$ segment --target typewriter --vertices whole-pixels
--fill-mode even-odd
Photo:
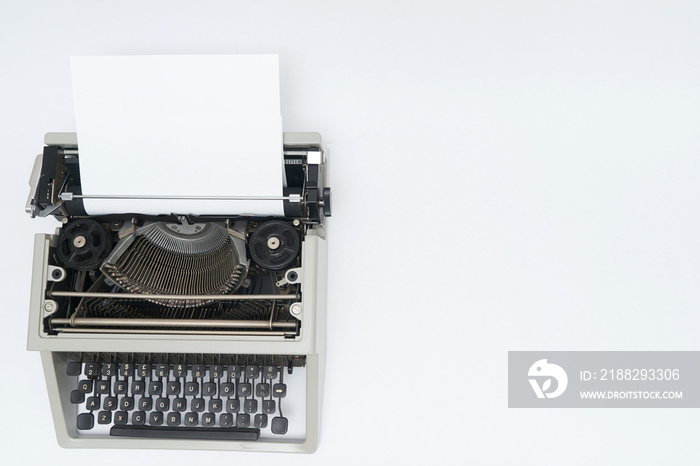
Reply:
[[[322,397],[325,337],[326,279],[326,219],[331,213],[331,189],[325,186],[326,152],[319,133],[283,133],[284,167],[287,183],[283,194],[284,216],[275,217],[181,214],[148,215],[135,213],[87,216],[81,186],[79,149],[75,133],[47,133],[43,153],[35,158],[26,210],[32,217],[53,216],[62,223],[53,234],[39,234],[35,237],[27,349],[40,352],[59,445],[72,448],[134,448],[266,451],[311,453],[317,449]]]

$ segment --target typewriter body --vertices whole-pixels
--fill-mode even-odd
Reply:
[[[35,238],[27,349],[40,352],[59,445],[76,448],[134,448],[314,452],[318,444],[323,382],[326,298],[326,217],[330,216],[330,190],[326,185],[326,152],[318,133],[284,133],[284,217],[264,217],[240,215],[197,216],[196,211],[145,216],[136,212],[94,216],[86,215],[80,183],[79,150],[75,133],[47,133],[43,153],[36,158],[26,209],[31,216],[54,216],[61,223],[54,234],[38,234]]]

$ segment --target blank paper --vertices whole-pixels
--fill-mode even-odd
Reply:
[[[274,55],[216,55],[212,56],[129,56],[73,57],[71,61],[82,190],[84,195],[208,196],[282,196],[283,180],[282,128],[280,106],[278,57]],[[238,214],[283,215],[283,201],[123,200],[84,199],[85,208],[90,215],[117,213],[169,214]]]

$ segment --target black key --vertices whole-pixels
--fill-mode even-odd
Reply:
[[[143,381],[134,381],[132,384],[132,395],[143,395],[145,392],[146,383]]]
[[[145,425],[146,421],[146,413],[143,411],[135,411],[132,416],[132,424],[137,425]]]
[[[123,395],[127,394],[128,390],[128,382],[125,380],[116,380],[114,384],[114,390],[115,394],[122,395]]]
[[[185,364],[176,364],[173,369],[173,373],[175,377],[182,378],[180,377],[185,377],[187,373],[187,365]]]
[[[72,390],[70,396],[70,402],[73,404],[80,404],[84,402],[85,400],[85,395],[82,391],[78,390]]]
[[[152,381],[150,381],[148,387],[148,393],[153,396],[158,395],[159,397],[162,393],[162,390],[163,386],[162,382]]]
[[[193,412],[189,412],[185,414],[185,422],[184,420],[185,426],[191,427],[196,426],[197,426],[198,422],[198,417],[199,419],[198,413]]]
[[[133,375],[133,368],[134,370],[133,364],[129,363],[121,363],[119,366],[119,374],[123,377],[128,377]]]
[[[262,403],[262,411],[267,414],[274,414],[276,410],[276,404],[275,400],[263,400]]]
[[[223,404],[221,399],[211,399],[209,402],[209,412],[216,413],[218,413],[222,411],[222,406]]]
[[[179,395],[180,393],[180,386],[181,386],[179,381],[171,381],[167,383],[167,394],[170,395]]]
[[[141,397],[139,400],[139,410],[144,411],[148,411],[152,410],[153,402],[152,398],[148,397]]]
[[[102,365],[101,372],[103,376],[110,377],[114,376],[117,372],[117,368],[115,363],[106,363]]]
[[[100,371],[100,364],[98,363],[91,362],[85,364],[84,373],[87,376],[91,378],[96,377],[99,375]]]
[[[206,370],[205,366],[202,364],[194,364],[192,367],[192,374],[193,378],[200,378],[204,377]]]
[[[212,396],[216,395],[216,383],[210,382],[205,382],[207,383],[203,383],[202,392],[203,392],[203,396]]]
[[[227,383],[222,383],[220,386],[220,395],[224,397],[231,396],[235,395],[234,394],[234,385],[233,383],[225,382]]]
[[[209,374],[211,378],[216,379],[220,378],[223,374],[223,366],[221,365],[211,365],[209,369]]]
[[[199,398],[194,398],[191,403],[191,407],[192,411],[199,412],[203,412],[205,408],[205,403],[203,399]]]
[[[254,427],[259,428],[263,428],[267,427],[268,419],[266,414],[256,414],[254,418]]]
[[[173,410],[178,412],[182,412],[186,411],[187,407],[187,400],[184,398],[176,398],[173,403]]]
[[[93,385],[93,381],[91,380],[86,380],[84,379],[79,382],[78,386],[78,390],[83,393],[90,393],[92,390]]]
[[[172,427],[179,426],[181,423],[181,416],[180,412],[172,412],[167,415],[167,425]]]
[[[151,371],[151,365],[149,364],[136,364],[136,372],[139,376],[143,378],[150,377]]]
[[[199,391],[199,383],[195,382],[187,382],[185,385],[185,395],[188,396],[194,396],[198,395]]]
[[[81,374],[82,368],[82,364],[78,362],[70,361],[67,363],[66,374],[69,376],[78,376]]]
[[[257,365],[247,365],[245,369],[245,374],[246,378],[254,379],[257,378],[260,372],[260,367]]]
[[[272,419],[271,429],[272,433],[280,435],[286,434],[288,429],[288,422],[287,418],[283,417],[276,417]]]
[[[286,384],[282,383],[275,383],[273,387],[273,397],[284,398],[286,395],[287,388]]]
[[[256,396],[259,397],[268,397],[270,394],[270,384],[268,383],[258,383],[256,386]]]
[[[248,414],[238,414],[237,417],[236,423],[237,427],[249,427],[250,423],[250,415]]]
[[[210,427],[214,426],[216,421],[216,417],[215,414],[211,413],[204,413],[202,417],[202,425],[205,427]]]
[[[124,411],[117,411],[114,415],[114,424],[119,425],[123,425],[127,423],[128,419],[128,414]]]
[[[169,365],[167,364],[157,364],[155,369],[155,373],[156,377],[160,378],[167,377],[168,375],[169,369]]]
[[[100,380],[96,381],[96,393],[99,394],[109,394],[110,392],[110,382],[106,380]]]
[[[264,366],[263,371],[263,375],[265,379],[271,380],[276,378],[277,376],[278,370],[276,366]]]
[[[194,427],[186,428],[178,427],[174,428],[163,426],[131,426],[113,426],[110,430],[110,436],[121,437],[158,438],[207,440],[233,440],[256,441],[259,437],[259,429],[244,429],[231,427],[227,428],[215,427]]]
[[[254,413],[257,411],[258,407],[258,401],[255,399],[248,399],[244,401],[244,412],[247,413]]]
[[[120,409],[124,411],[130,411],[134,409],[134,401],[133,397],[124,397],[120,399]]]
[[[240,376],[241,372],[241,366],[239,365],[229,365],[228,367],[227,365],[227,370],[228,376],[232,379],[236,379]]]
[[[237,399],[230,399],[226,401],[226,409],[228,413],[238,413],[240,409],[240,401]]]
[[[170,400],[167,398],[158,398],[156,401],[156,410],[162,412],[168,411],[169,409],[170,404]]]
[[[249,383],[239,383],[238,386],[238,395],[244,397],[249,396],[252,394],[251,389],[251,384]]]
[[[98,423],[101,424],[110,424],[112,419],[112,412],[110,411],[100,411],[98,414]]]
[[[97,410],[100,409],[101,401],[99,396],[92,396],[87,398],[86,407],[89,411]]]
[[[163,413],[159,412],[151,412],[149,416],[149,425],[156,426],[162,425],[164,416]]]
[[[118,403],[117,397],[109,396],[104,398],[103,405],[103,409],[106,410],[113,411],[117,409]]]
[[[77,418],[77,428],[80,430],[89,430],[93,428],[94,424],[94,418],[92,413],[80,413]]]
[[[220,415],[220,419],[219,421],[220,427],[231,427],[233,424],[233,418],[232,414],[225,413]]]

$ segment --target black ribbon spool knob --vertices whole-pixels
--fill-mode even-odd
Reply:
[[[260,266],[269,270],[278,271],[287,267],[296,260],[300,246],[300,241],[298,232],[293,226],[286,222],[278,220],[271,220],[260,225],[252,234],[249,243],[249,250],[254,261]]]
[[[67,267],[83,271],[91,270],[97,268],[107,256],[111,250],[112,242],[110,233],[97,222],[90,219],[80,219],[63,226],[58,240],[57,253],[61,262]]]

